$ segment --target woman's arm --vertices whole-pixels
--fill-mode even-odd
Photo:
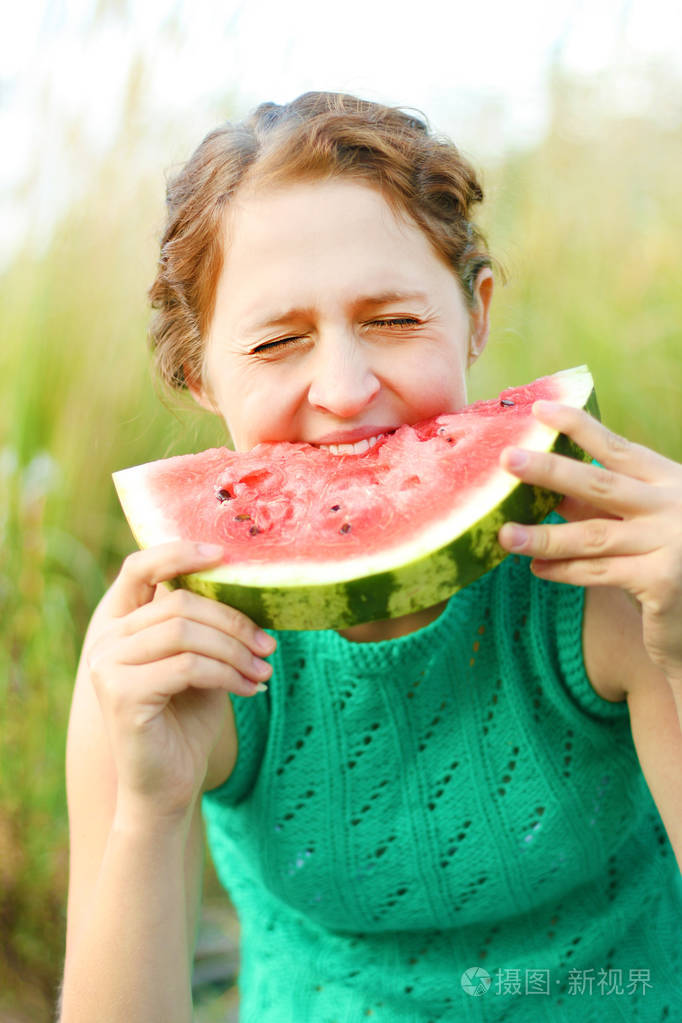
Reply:
[[[105,1021],[163,1020],[189,1022],[192,1018],[190,989],[193,942],[197,926],[201,893],[203,835],[199,801],[186,820],[154,821],[148,814],[143,821],[127,820],[124,811],[116,815],[116,773],[102,719],[85,663],[80,667],[72,706],[67,749],[67,786],[70,826],[70,860],[65,973],[62,997],[61,1023],[95,1019]],[[227,740],[236,749],[233,718],[226,723]],[[222,771],[227,778],[232,766],[226,762]]]
[[[532,572],[545,579],[587,587],[584,645],[587,670],[594,688],[608,699],[627,698],[634,740],[644,773],[682,867],[682,465],[614,434],[585,412],[541,401],[533,409],[539,419],[569,435],[602,465],[590,465],[553,454],[524,452],[520,461],[509,448],[502,456],[502,466],[526,482],[538,484],[566,495],[558,509],[568,522],[535,526],[504,525],[499,540],[506,549],[532,556]]]
[[[592,686],[603,698],[614,701],[627,700],[633,739],[642,770],[665,827],[681,870],[682,868],[682,734],[671,689],[663,673],[649,658],[642,640],[641,618],[634,604],[622,590],[610,588],[592,588],[587,590],[583,626],[583,643],[585,667]]]
[[[187,820],[155,820],[147,814],[140,820],[116,808],[116,777],[100,715],[88,712],[92,697],[83,693],[91,685],[82,673],[78,680],[69,733],[67,761],[67,780],[71,841],[66,959],[62,999],[61,1023],[98,1019],[108,1022],[144,1020],[188,1023],[192,1018],[190,979],[191,939],[198,909],[201,868],[200,846],[195,833],[202,826],[195,811]]]
[[[200,901],[203,837],[200,810],[201,791],[227,778],[236,760],[236,734],[228,690],[248,697],[257,691],[256,628],[244,615],[195,595],[154,589],[160,579],[197,568],[194,546],[177,544],[133,555],[95,614],[86,641],[74,693],[67,748],[67,778],[71,847],[66,956],[60,1023],[162,1023],[192,1023],[191,964]]]

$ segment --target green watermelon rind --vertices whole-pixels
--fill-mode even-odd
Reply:
[[[280,581],[270,585],[250,584],[243,580],[225,579],[223,566],[208,572],[179,576],[167,583],[170,588],[184,588],[234,607],[244,613],[260,626],[280,630],[311,630],[347,627],[365,622],[399,617],[442,602],[498,565],[509,554],[498,544],[497,535],[501,526],[509,520],[532,525],[544,519],[560,502],[562,496],[549,490],[519,482],[513,483],[504,498],[450,540],[436,549],[386,570],[362,574],[355,578],[323,580],[297,579],[290,584]],[[547,431],[548,443],[537,450],[551,451],[584,461],[592,458],[568,437],[555,431]],[[593,387],[581,405],[596,418],[600,416]],[[585,366],[556,376],[581,375],[591,382]],[[138,529],[132,528],[140,546],[149,546],[149,541],[142,544]]]

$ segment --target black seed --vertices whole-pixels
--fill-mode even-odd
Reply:
[[[256,525],[252,525],[249,529],[249,534],[251,535],[255,535],[260,533],[262,531]]]
[[[338,512],[340,509],[340,505],[336,504],[332,506],[330,510],[333,512]]]
[[[247,521],[251,520],[251,516],[248,514],[244,513],[240,513],[234,517],[235,522],[236,521]]]
[[[505,399],[501,399],[500,401],[500,405],[508,407],[511,407],[515,405],[515,403],[513,400]]]
[[[216,494],[217,499],[222,502],[228,501],[232,499],[232,496],[227,489],[220,489]]]
[[[351,525],[348,523],[344,523],[340,528],[339,532],[343,534],[348,534],[351,530]]]

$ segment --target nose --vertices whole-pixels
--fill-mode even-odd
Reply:
[[[309,402],[315,409],[327,412],[344,419],[352,418],[364,410],[372,401],[382,387],[361,345],[353,338],[329,338],[318,345],[308,395]]]

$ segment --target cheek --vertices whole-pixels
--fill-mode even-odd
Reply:
[[[423,412],[423,418],[428,418],[446,411],[452,411],[466,404],[466,382],[464,368],[454,356],[450,358],[439,356],[430,358],[422,356],[406,367],[403,376],[405,387],[413,396],[416,404],[420,406]]]
[[[231,399],[222,406],[226,422],[236,448],[240,450],[246,450],[263,441],[295,440],[297,405],[296,390],[286,381],[273,382],[271,373],[266,379],[261,377],[242,380],[239,386],[232,389]]]

